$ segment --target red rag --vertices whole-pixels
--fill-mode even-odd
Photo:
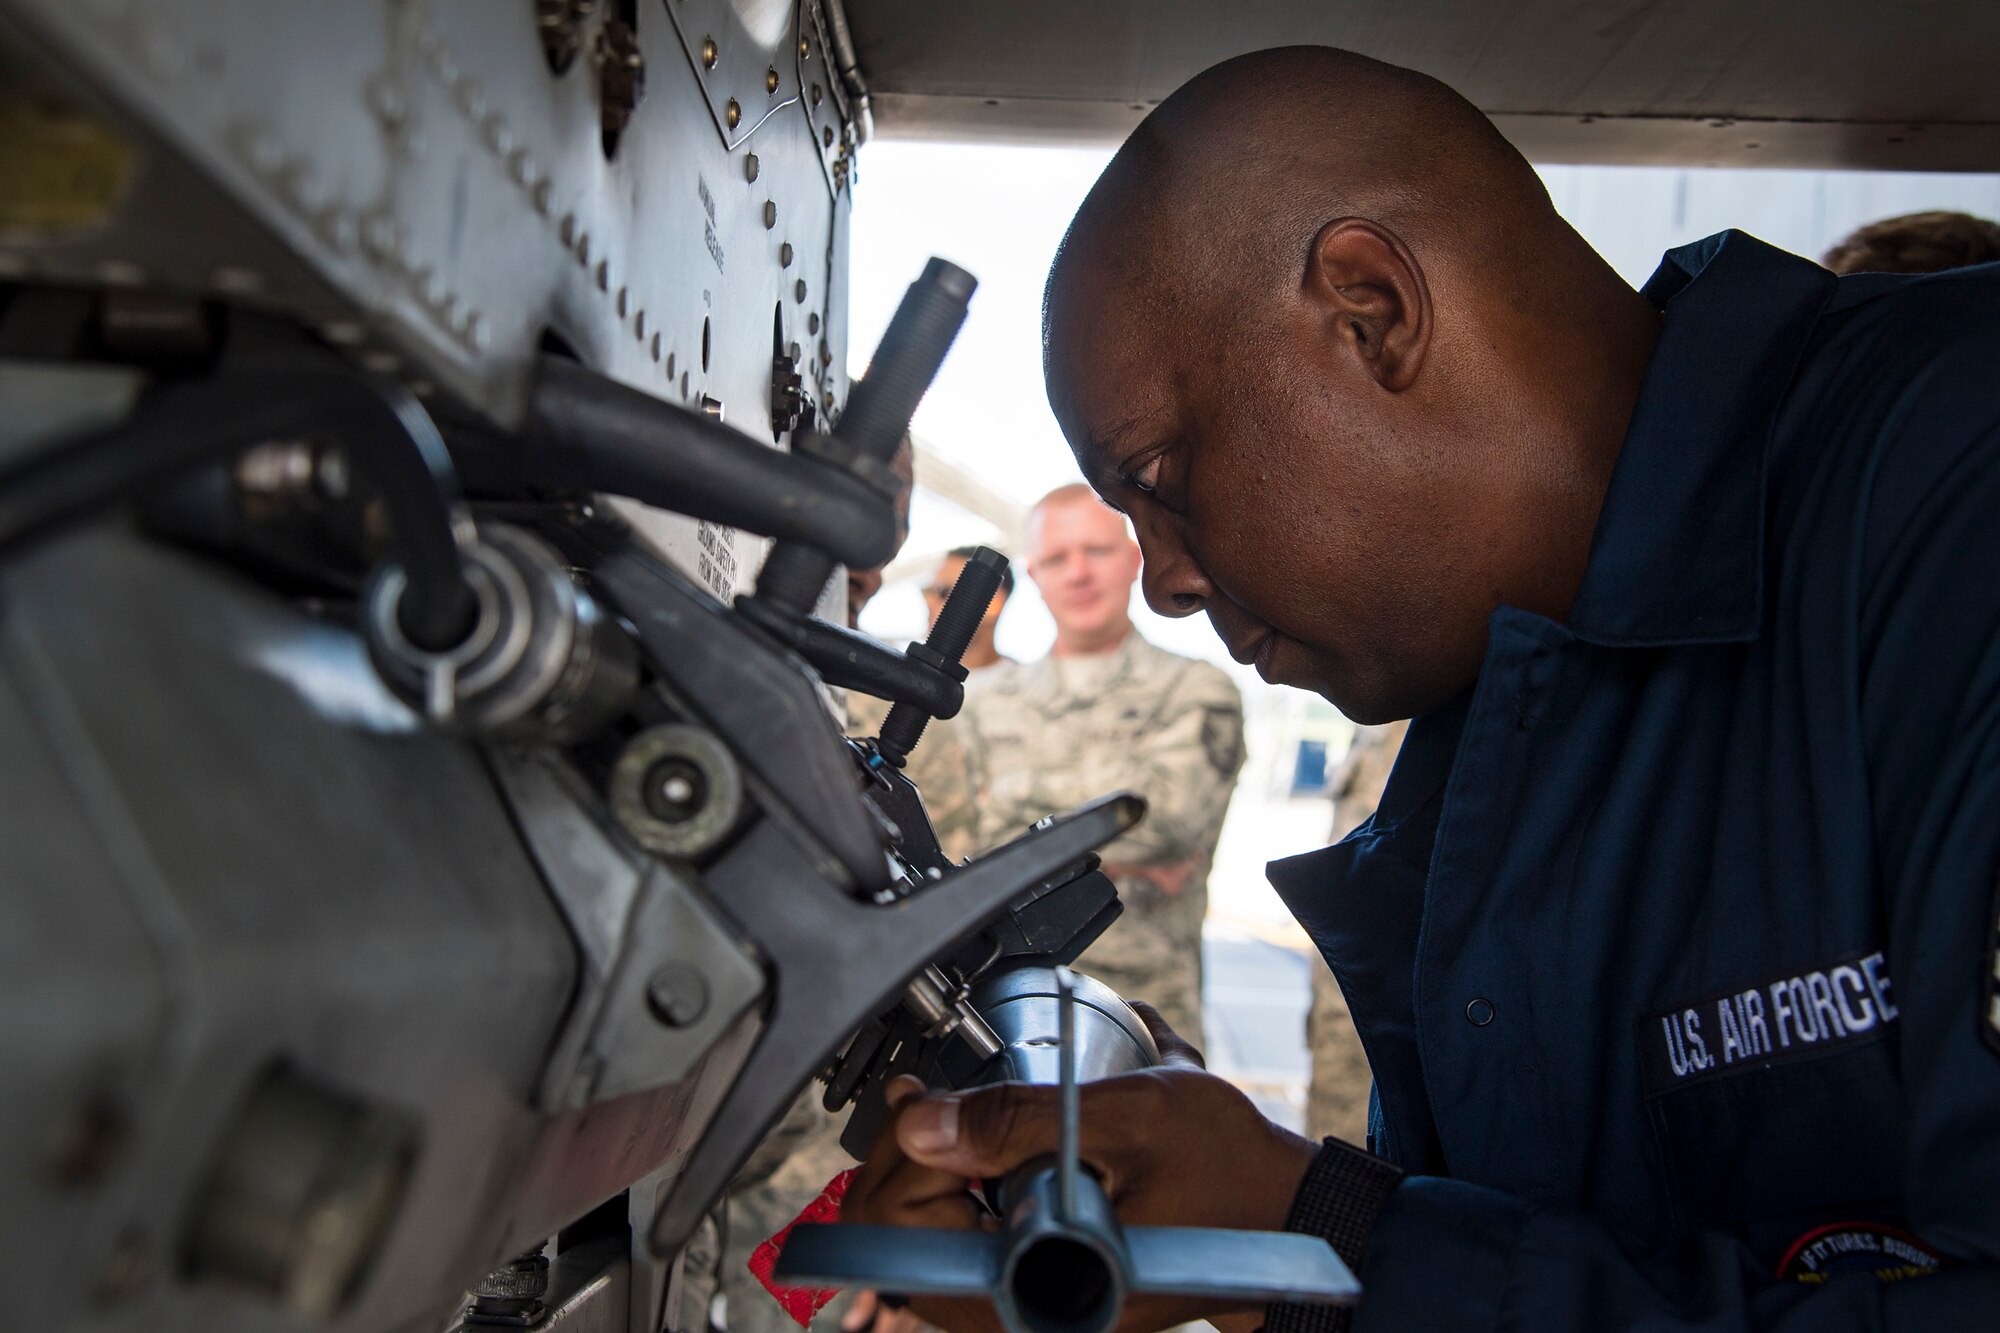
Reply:
[[[838,1294],[838,1288],[822,1289],[784,1286],[773,1279],[775,1264],[786,1240],[794,1228],[802,1223],[832,1223],[838,1221],[841,1203],[855,1173],[851,1168],[835,1175],[822,1191],[798,1216],[755,1249],[746,1264],[749,1269],[800,1327],[809,1327],[814,1316]]]

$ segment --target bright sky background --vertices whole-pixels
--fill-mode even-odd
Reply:
[[[891,141],[864,148],[853,216],[851,338],[858,373],[906,287],[932,253],[957,261],[982,279],[970,318],[915,420],[915,430],[929,445],[1024,505],[1077,474],[1044,396],[1039,355],[1040,302],[1044,278],[1070,217],[1110,156],[1110,150],[975,146]],[[1859,223],[1915,209],[1947,207],[2000,217],[2000,176],[1554,167],[1542,171],[1559,208],[1630,282],[1643,283],[1665,249],[1733,225],[1798,253],[1816,256]],[[919,495],[913,518],[912,552],[987,540],[1012,551],[1015,534],[1002,534],[936,497]],[[1003,651],[1030,658],[1044,652],[1054,629],[1025,579],[999,631]],[[924,624],[916,579],[886,588],[863,619],[868,630],[893,641],[920,635]],[[1142,633],[1176,650],[1230,664],[1204,619],[1169,623],[1139,605]],[[1262,688],[1252,673],[1236,672],[1247,688]]]

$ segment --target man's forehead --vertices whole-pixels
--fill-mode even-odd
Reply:
[[[1125,517],[1089,494],[1076,494],[1051,500],[1037,507],[1030,516],[1029,535],[1032,546],[1039,551],[1053,547],[1121,541],[1128,536]]]

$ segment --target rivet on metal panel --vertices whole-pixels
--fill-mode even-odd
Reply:
[[[378,212],[369,215],[363,224],[361,236],[363,246],[368,255],[379,264],[392,267],[400,259],[400,242],[397,228],[393,218]]]
[[[708,986],[701,973],[683,962],[665,964],[648,979],[646,994],[649,1008],[661,1022],[671,1027],[685,1027],[698,1020],[707,1007],[709,998]]]
[[[656,330],[651,336],[650,349],[652,359],[658,362],[662,355],[662,335]]]
[[[810,88],[810,100],[813,107],[817,108],[821,103],[823,96],[822,87],[815,81]]]
[[[468,314],[462,328],[462,337],[465,343],[475,351],[484,352],[491,344],[491,330],[486,321],[476,312]]]
[[[819,344],[818,351],[822,364],[830,366],[833,357],[831,349],[827,341],[823,338]]]
[[[281,192],[286,200],[302,213],[317,213],[327,202],[322,185],[311,171],[310,165],[302,160],[295,160],[285,167],[279,183]]]
[[[767,200],[764,206],[763,213],[764,224],[767,230],[775,227],[777,216],[777,209],[774,201]]]
[[[531,200],[537,212],[546,216],[550,210],[552,191],[552,186],[548,179],[544,178],[535,183],[531,191]]]
[[[402,124],[407,113],[407,104],[402,90],[394,83],[385,78],[378,76],[370,81],[367,87],[367,100],[371,109],[385,128],[394,129]]]
[[[628,314],[629,300],[629,288],[621,287],[618,291],[615,301],[616,312],[621,319]]]
[[[705,69],[713,69],[717,63],[718,55],[718,48],[715,39],[711,37],[704,38],[702,49],[702,61]]]
[[[665,377],[669,380],[673,380],[677,374],[677,358],[675,353],[669,351],[665,364]]]
[[[318,230],[326,244],[337,254],[345,255],[353,250],[359,237],[359,226],[352,214],[335,206],[322,214],[318,221]]]
[[[679,380],[679,389],[681,397],[684,401],[688,399],[690,395],[690,384],[688,372],[683,371]]]
[[[236,136],[245,160],[254,172],[267,177],[276,175],[285,165],[281,146],[273,135],[253,122],[239,127]]]
[[[796,281],[794,285],[795,300],[801,304],[805,301],[808,289],[806,281],[802,278]]]
[[[780,76],[774,67],[767,69],[766,81],[767,94],[776,95],[780,82]]]
[[[427,308],[435,309],[444,299],[444,290],[441,282],[434,270],[427,266],[423,266],[416,269],[411,276],[411,285],[413,293],[421,304]]]
[[[781,243],[779,258],[781,267],[789,267],[793,261],[794,251],[792,246],[788,241]]]
[[[807,326],[809,334],[815,335],[819,332],[820,322],[820,318],[817,312],[811,312],[808,316]]]
[[[484,140],[490,150],[499,155],[507,155],[512,151],[514,144],[512,133],[507,127],[501,114],[497,111],[485,116],[483,123],[483,134]]]
[[[591,248],[589,235],[587,231],[578,232],[575,244],[575,251],[577,260],[580,266],[588,267]]]
[[[808,38],[804,36],[800,37],[798,48],[800,59],[809,59],[812,53],[812,49]]]
[[[596,285],[600,291],[609,291],[609,276],[608,259],[603,259],[598,262],[595,272]]]
[[[577,221],[574,213],[566,211],[559,223],[559,240],[566,248],[574,243],[576,236]]]
[[[824,147],[831,149],[833,143],[834,133],[831,126],[826,126],[822,132],[822,140]]]
[[[635,337],[640,341],[645,341],[647,334],[647,324],[645,312],[642,308],[634,314],[634,329]]]
[[[725,119],[727,126],[731,129],[737,128],[740,123],[742,115],[741,108],[737,100],[732,98],[727,101],[725,109]]]

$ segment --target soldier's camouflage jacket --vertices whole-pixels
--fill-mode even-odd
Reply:
[[[973,679],[960,720],[978,780],[978,839],[984,847],[1012,838],[1039,819],[1115,791],[1131,790],[1146,798],[1150,812],[1139,826],[1101,852],[1106,864],[1189,869],[1174,893],[1141,874],[1114,876],[1127,911],[1079,965],[1128,997],[1148,1000],[1188,1039],[1200,1045],[1200,928],[1206,905],[1206,881],[1233,786],[1244,761],[1242,704],[1234,683],[1216,666],[1165,651],[1134,632],[1114,652],[1098,657],[1067,657],[993,669]]]

